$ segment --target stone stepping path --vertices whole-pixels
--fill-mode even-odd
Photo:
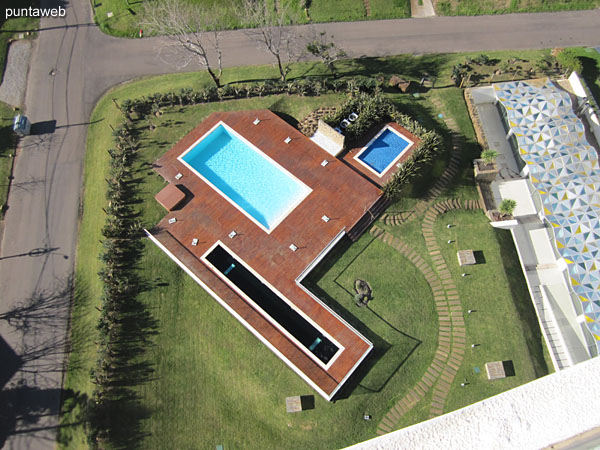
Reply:
[[[435,202],[457,174],[460,167],[461,155],[460,149],[464,144],[464,140],[454,119],[445,117],[444,122],[451,132],[452,146],[452,154],[446,170],[427,193],[424,199],[418,202],[413,211],[382,214],[380,221],[389,226],[396,226],[418,217],[422,217],[422,234],[425,240],[427,251],[433,264],[433,268],[415,251],[408,245],[376,225],[371,228],[370,234],[397,250],[419,269],[428,283],[433,294],[439,323],[438,336],[438,345],[432,361],[419,381],[390,410],[382,419],[377,428],[377,434],[381,435],[394,430],[403,416],[408,412],[431,390],[432,396],[429,412],[429,419],[443,414],[446,400],[465,353],[466,332],[460,295],[444,258],[433,231],[434,224],[439,215],[455,209],[473,210],[482,208],[478,200],[466,200],[450,199],[439,202]],[[440,111],[443,106],[439,98],[432,98],[432,104]]]
[[[452,367],[459,363],[458,358],[459,354],[451,352],[452,322],[450,318],[450,305],[440,279],[422,257],[408,245],[389,233],[374,225],[369,232],[375,237],[398,251],[415,265],[425,278],[433,293],[439,320],[439,328],[438,332],[440,337],[433,361],[420,379],[390,410],[382,419],[377,428],[377,434],[381,435],[392,431],[397,425],[403,416],[415,406],[425,395],[432,388],[434,398],[441,398],[435,395],[441,382],[449,385],[442,377],[449,379],[448,374],[456,368]]]
[[[441,371],[440,378],[433,388],[432,399],[430,407],[430,418],[443,414],[446,399],[455,376],[462,362],[465,350],[466,334],[464,323],[463,310],[459,294],[449,269],[444,259],[441,255],[441,250],[434,236],[433,227],[436,220],[439,216],[451,210],[460,209],[472,210],[482,208],[478,200],[466,200],[462,202],[457,199],[449,199],[441,202],[433,203],[425,213],[422,224],[422,233],[425,238],[427,250],[433,262],[434,268],[439,275],[442,284],[443,294],[440,298],[445,297],[447,301],[447,307],[440,308],[437,303],[440,320],[444,320],[448,328],[439,334],[440,346],[443,342],[447,358],[445,368]]]
[[[363,0],[364,5],[367,18],[371,16],[371,8],[369,0]]]

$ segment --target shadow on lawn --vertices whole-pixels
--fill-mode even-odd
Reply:
[[[503,266],[507,279],[511,281],[509,284],[512,300],[518,313],[518,316],[523,323],[524,336],[532,363],[536,377],[541,377],[549,374],[549,368],[544,357],[544,342],[537,316],[530,297],[516,251],[509,231],[494,229],[499,244]]]
[[[369,328],[344,306],[333,298],[315,283],[320,278],[332,268],[338,260],[338,256],[344,253],[353,243],[348,239],[343,239],[333,251],[335,253],[329,256],[314,269],[309,276],[310,280],[305,280],[305,286],[373,344],[373,349],[365,360],[352,375],[336,395],[336,400],[347,398],[351,395],[379,392],[384,389],[387,384],[407,361],[422,342],[398,329],[370,308],[366,309],[392,330],[406,338],[412,343],[407,346],[403,359],[397,364],[395,363],[380,376],[375,386],[368,386],[365,382],[365,377],[372,372],[377,364],[394,346]],[[336,277],[334,282],[348,294],[351,299],[355,295],[337,282],[337,278],[372,244],[374,238],[356,255]]]
[[[581,56],[578,58],[581,60],[583,68],[582,75],[586,80],[589,88],[596,101],[600,104],[600,87],[595,81],[599,79],[600,75],[600,70],[599,63],[594,59],[589,57]]]
[[[361,57],[350,61],[346,64],[338,66],[338,70],[341,76],[352,75],[352,76],[361,75],[372,77],[376,74],[389,75],[402,75],[410,77],[414,79],[419,79],[427,74],[433,77],[437,77],[449,60],[449,55],[439,54],[432,54],[418,57],[411,55],[402,55],[388,58],[366,57]]]

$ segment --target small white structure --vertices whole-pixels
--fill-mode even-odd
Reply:
[[[322,120],[319,120],[317,131],[310,138],[311,140],[326,151],[326,152],[335,157],[343,150],[345,139],[344,135],[335,130]],[[321,164],[324,166],[327,164]]]

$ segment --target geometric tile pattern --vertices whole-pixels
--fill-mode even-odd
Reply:
[[[568,271],[572,287],[582,304],[587,326],[600,346],[600,176],[597,153],[586,139],[583,124],[576,115],[569,95],[547,80],[541,88],[522,81],[501,83],[494,85],[496,96],[504,108],[508,124],[515,136],[519,154],[528,167],[532,183],[541,196],[545,215],[554,228],[557,250],[568,264]]]

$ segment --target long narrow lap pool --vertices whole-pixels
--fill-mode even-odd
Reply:
[[[216,245],[204,258],[231,283],[244,294],[283,329],[287,332],[309,352],[318,358],[322,363],[327,364],[340,349],[268,286],[264,283],[238,260],[220,245]]]

